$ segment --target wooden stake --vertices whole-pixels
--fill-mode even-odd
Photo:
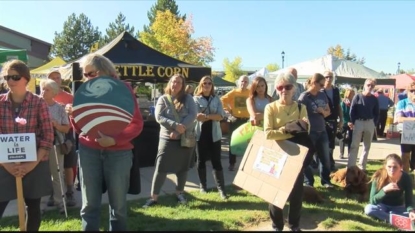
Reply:
[[[20,177],[16,177],[17,198],[18,210],[19,221],[19,225],[20,231],[26,231],[26,214],[24,197],[23,192],[22,178]]]

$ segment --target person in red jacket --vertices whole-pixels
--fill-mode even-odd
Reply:
[[[100,224],[102,189],[104,183],[108,191],[110,214],[109,219],[110,231],[127,231],[127,193],[129,189],[130,173],[133,160],[132,145],[131,141],[139,135],[143,128],[143,120],[137,102],[134,100],[134,110],[133,119],[125,129],[118,135],[105,135],[101,133],[99,138],[95,138],[84,133],[83,134],[76,124],[71,116],[71,122],[74,129],[79,135],[79,163],[82,198],[82,206],[81,210],[82,228],[83,231],[99,231]],[[95,54],[90,54],[84,57],[80,65],[83,69],[84,76],[88,79],[97,79],[110,76],[118,80],[118,76],[114,64],[107,58],[101,55]],[[133,90],[127,85],[131,92],[132,98],[136,99]],[[67,105],[67,109],[70,115],[72,111],[71,107]]]

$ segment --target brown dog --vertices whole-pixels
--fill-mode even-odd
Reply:
[[[346,198],[350,198],[352,194],[358,194],[360,195],[358,199],[359,202],[367,201],[369,188],[368,187],[368,178],[365,172],[358,167],[357,166],[353,166],[348,168],[346,172],[345,185],[344,189],[346,192]]]
[[[330,178],[335,182],[340,184],[341,187],[345,187],[346,185],[346,178],[347,168],[341,168],[334,173],[330,174]]]
[[[323,197],[322,197],[314,187],[308,186],[304,186],[303,197],[303,201],[307,203],[317,204],[318,203],[323,203],[324,201]]]

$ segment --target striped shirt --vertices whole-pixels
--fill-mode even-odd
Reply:
[[[27,90],[26,96],[20,106],[20,109],[17,114],[13,111],[12,102],[10,98],[9,93],[0,95],[0,134],[27,133],[35,133],[37,148],[42,148],[48,150],[52,148],[54,136],[53,132],[53,128],[47,104],[42,98],[28,91]],[[24,125],[18,124],[15,120],[16,116],[22,118],[26,119],[27,123]]]

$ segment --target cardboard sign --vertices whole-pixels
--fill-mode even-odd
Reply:
[[[98,78],[92,79],[82,84],[74,95],[73,114],[75,124],[80,128],[82,132],[93,138],[100,138],[98,131],[108,136],[116,135],[120,133],[129,125],[132,120],[134,112],[134,102],[136,101],[131,92],[131,91],[123,81],[109,77],[100,77]]]
[[[390,224],[394,226],[401,230],[408,231],[413,231],[413,223],[410,219],[409,217],[399,215],[390,213]]]
[[[26,162],[35,161],[37,160],[36,138],[34,133],[19,133],[15,134],[0,134],[0,163]]]
[[[301,171],[305,157],[309,149],[302,146],[286,140],[279,141],[267,140],[263,131],[256,131],[248,145],[233,183],[245,190],[280,208],[283,208],[290,194],[296,180]]]
[[[415,144],[415,121],[404,121],[402,125],[403,126],[402,131],[401,145],[402,144]]]

